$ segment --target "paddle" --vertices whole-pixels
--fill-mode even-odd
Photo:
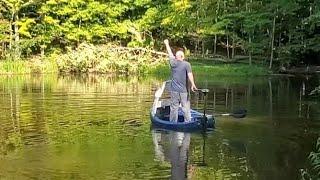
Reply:
[[[203,95],[206,95],[209,91],[209,89],[197,89],[197,91],[199,91],[205,94]]]
[[[246,109],[239,109],[237,110],[232,113],[214,114],[215,118],[217,116],[231,116],[235,118],[242,118],[246,117],[247,111]],[[204,94],[204,120],[206,117],[205,115],[206,111],[206,107],[207,93],[209,93],[209,90],[207,89],[198,89],[198,91]]]

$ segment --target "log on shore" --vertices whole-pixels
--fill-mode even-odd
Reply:
[[[298,67],[286,68],[284,67],[280,68],[279,72],[281,73],[292,74],[320,74],[320,66],[308,66],[304,67]]]
[[[108,50],[115,51],[119,51],[140,52],[149,53],[160,56],[168,56],[168,54],[163,52],[153,50],[145,48],[140,48],[124,47],[111,47],[107,49],[110,49]]]

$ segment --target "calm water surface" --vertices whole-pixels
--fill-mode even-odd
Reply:
[[[185,177],[192,179],[299,179],[300,169],[306,167],[308,153],[314,149],[314,144],[320,129],[320,101],[306,96],[315,86],[320,84],[319,77],[286,77],[276,76],[256,78],[241,78],[197,76],[198,87],[210,89],[208,100],[209,113],[224,113],[243,107],[249,111],[247,117],[241,120],[228,117],[218,117],[215,130],[206,134],[169,132],[150,128],[149,110],[152,104],[154,93],[163,80],[155,78],[115,78],[104,76],[83,76],[79,77],[69,76],[44,75],[40,76],[0,76],[0,179],[171,179],[180,179]],[[203,98],[192,93],[192,107],[201,110],[203,106]]]

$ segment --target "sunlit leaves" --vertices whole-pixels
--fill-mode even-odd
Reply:
[[[320,52],[319,37],[320,8],[315,1],[303,0],[292,0],[288,1],[282,0],[247,0],[243,1],[225,0],[169,0],[163,1],[141,0],[50,0],[46,1],[40,0],[0,0],[1,17],[5,23],[1,25],[1,38],[15,40],[14,36],[10,36],[10,32],[17,28],[22,39],[36,40],[34,49],[39,49],[40,45],[49,49],[57,47],[77,46],[82,42],[98,43],[105,42],[106,39],[119,41],[123,44],[128,44],[136,46],[160,46],[163,38],[169,38],[181,42],[190,42],[190,46],[198,46],[201,41],[206,41],[202,51],[213,48],[213,42],[225,48],[226,40],[230,38],[229,45],[241,48],[245,54],[249,50],[260,56],[269,56],[273,21],[275,16],[275,58],[281,59],[281,56],[296,57],[297,53]],[[11,23],[19,26],[10,29],[9,23],[17,18],[18,22]],[[27,20],[32,18],[34,22]]]
[[[23,18],[25,19],[21,19],[18,23],[19,27],[20,25],[19,32],[20,34],[25,36],[29,38],[31,38],[32,37],[29,31],[29,28],[36,23],[34,19],[28,18]]]
[[[190,1],[188,0],[171,0],[172,4],[172,9],[177,12],[178,11],[185,11],[192,7]]]
[[[45,16],[43,21],[48,24],[53,25],[60,23],[59,22],[59,20],[55,19],[50,16]]]
[[[160,12],[159,11],[157,8],[149,8],[142,17],[142,18],[137,21],[142,29],[146,29],[146,30],[150,29],[155,26],[156,21]]]
[[[0,39],[1,41],[5,41],[9,39],[10,38],[6,35],[10,32],[7,31],[9,31],[8,26],[9,26],[9,22],[5,20],[0,20]]]
[[[147,6],[153,1],[151,0],[133,0],[133,3],[137,6]]]

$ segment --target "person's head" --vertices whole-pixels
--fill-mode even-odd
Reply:
[[[179,60],[183,61],[185,57],[184,54],[185,53],[181,50],[178,50],[176,53],[176,59]]]

